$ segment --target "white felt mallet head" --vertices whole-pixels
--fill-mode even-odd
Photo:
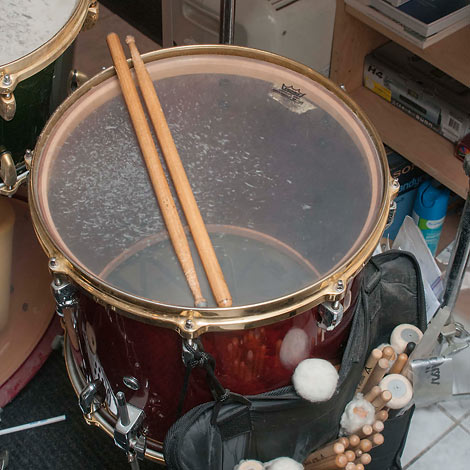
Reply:
[[[335,392],[339,377],[336,369],[331,363],[326,360],[310,358],[303,361],[298,365],[293,374],[292,381],[295,389],[298,395],[307,400],[313,402],[320,402],[325,401],[331,398]]]
[[[263,463],[259,461],[249,459],[251,460],[241,460],[234,468],[234,470],[263,470],[264,468]]]
[[[303,470],[304,466],[300,463],[290,458],[286,457],[281,457],[265,463],[263,468],[266,470]]]

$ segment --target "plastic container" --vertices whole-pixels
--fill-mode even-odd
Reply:
[[[413,218],[421,231],[426,242],[433,256],[435,256],[447,209],[449,197],[449,190],[439,185],[434,181],[426,181],[419,186],[413,209]]]

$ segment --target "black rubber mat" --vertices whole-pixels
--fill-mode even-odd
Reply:
[[[11,434],[0,436],[0,452],[6,449],[9,453],[9,462],[7,470],[52,469],[71,469],[75,470],[88,469],[130,469],[125,453],[115,446],[113,440],[97,428],[86,424],[79,409],[76,396],[68,379],[63,357],[61,351],[54,351],[41,370],[10,404],[5,407],[1,415],[0,429],[3,429],[39,420],[66,414],[65,421]],[[150,461],[140,462],[140,469],[160,470],[165,468]]]

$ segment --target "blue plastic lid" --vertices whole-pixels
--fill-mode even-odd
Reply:
[[[425,181],[419,186],[417,196],[415,201],[414,210],[420,217],[429,220],[435,220],[440,219],[446,215],[449,196],[449,191],[447,188],[440,186],[436,186],[436,183],[432,181]]]

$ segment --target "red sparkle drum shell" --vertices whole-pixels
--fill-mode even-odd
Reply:
[[[55,276],[77,286],[77,306],[63,310],[67,334],[67,368],[77,394],[90,381],[101,379],[107,390],[106,406],[85,417],[111,434],[117,413],[115,394],[122,390],[130,403],[146,411],[144,426],[151,445],[146,456],[162,461],[161,443],[176,418],[185,375],[182,353],[183,340],[199,338],[205,350],[216,359],[215,374],[225,388],[244,395],[263,393],[289,384],[294,367],[304,358],[317,357],[339,363],[347,338],[357,299],[362,269],[381,238],[396,189],[389,174],[384,150],[376,131],[355,104],[338,87],[305,66],[270,53],[232,46],[197,46],[158,51],[144,56],[164,109],[179,152],[233,298],[233,307],[217,308],[193,245],[192,249],[203,292],[209,302],[208,308],[194,308],[191,294],[172,249],[153,194],[114,72],[112,68],[93,78],[70,97],[52,117],[40,137],[34,153],[29,190],[35,230],[50,259],[49,267]],[[193,370],[184,399],[183,412],[212,399],[204,371]],[[319,304],[339,301],[344,307],[344,319],[330,332],[320,327]]]
[[[89,381],[99,378],[108,386],[107,403],[112,413],[116,413],[113,395],[124,388],[129,402],[145,411],[146,416],[147,436],[158,443],[162,443],[166,433],[178,416],[178,404],[182,394],[185,369],[182,359],[182,343],[180,334],[169,329],[149,325],[127,317],[125,313],[98,304],[82,291],[78,307],[75,312],[65,311],[65,323],[75,364],[79,366],[84,377]],[[246,330],[204,333],[200,338],[205,351],[215,359],[215,373],[222,385],[235,393],[253,395],[276,389],[289,384],[293,371],[300,361],[312,357],[321,358],[339,364],[348,335],[356,304],[361,276],[360,272],[348,285],[344,301],[345,313],[342,322],[333,331],[327,331],[319,326],[321,320],[317,306],[287,320]],[[184,400],[183,413],[213,398],[209,389],[205,371],[196,368],[192,373]],[[122,386],[126,376],[137,380],[140,390],[132,390]],[[108,268],[114,270],[122,259]]]

